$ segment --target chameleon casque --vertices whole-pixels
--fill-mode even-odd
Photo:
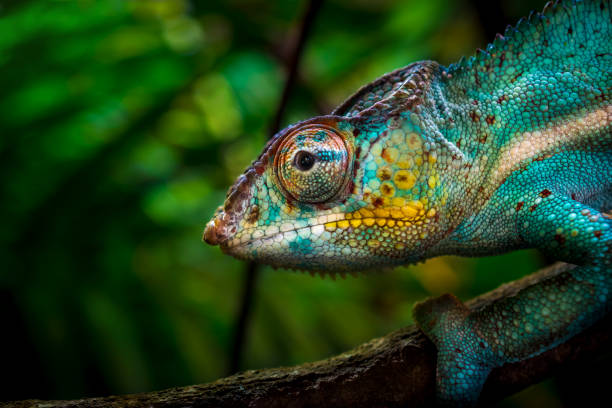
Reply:
[[[437,396],[441,403],[473,406],[491,369],[507,362],[523,360],[554,347],[600,319],[612,306],[612,220],[607,214],[612,208],[611,4],[607,1],[549,3],[542,13],[532,14],[472,57],[445,68],[434,61],[417,62],[383,76],[362,88],[329,115],[302,121],[277,133],[260,155],[230,189],[224,204],[206,226],[203,240],[234,256],[277,266],[332,274],[406,264],[445,254],[481,256],[535,247],[551,258],[568,263],[556,275],[473,313],[451,294],[417,304],[414,314],[418,325],[437,346]]]

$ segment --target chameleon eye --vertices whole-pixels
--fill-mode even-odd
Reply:
[[[298,151],[295,156],[294,165],[298,170],[303,171],[307,171],[311,169],[315,164],[316,158],[312,153],[305,151]]]
[[[321,125],[312,125],[305,127],[299,128],[286,136],[279,146],[274,161],[274,167],[279,181],[286,194],[295,200],[307,203],[323,203],[335,199],[342,188],[346,185],[350,160],[350,153],[342,136],[334,129]]]

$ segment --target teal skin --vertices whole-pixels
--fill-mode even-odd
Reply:
[[[552,277],[472,313],[454,296],[447,295],[418,304],[414,312],[417,323],[438,349],[437,396],[442,405],[474,406],[487,376],[494,367],[535,356],[567,340],[608,313],[611,306],[612,259],[612,197],[611,12],[609,0],[553,4],[499,36],[484,52],[446,68],[429,61],[412,64],[382,77],[358,91],[330,115],[311,119],[280,131],[235,185],[205,230],[204,239],[234,256],[282,267],[313,270],[327,275],[404,264],[440,255],[482,256],[535,247],[551,258],[568,263]]]

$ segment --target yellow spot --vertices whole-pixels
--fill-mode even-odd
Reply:
[[[431,152],[429,155],[428,159],[429,163],[433,164],[436,163],[437,159],[437,156],[435,152]]]
[[[404,226],[404,222],[400,220],[398,222],[397,220],[397,224],[399,227],[403,227]]]
[[[417,156],[419,157],[416,157],[414,161],[417,166],[421,166],[423,164],[423,160],[421,156]]]
[[[374,239],[370,239],[369,241],[368,239],[368,246],[369,246],[373,248],[378,248],[380,246],[380,242],[378,240]]]
[[[414,186],[416,182],[416,178],[414,174],[410,171],[406,170],[398,170],[394,176],[394,182],[397,187],[401,189],[409,189]]]
[[[401,208],[401,210],[403,214],[406,218],[414,218],[416,217],[418,213],[418,209],[412,206],[405,206]]]
[[[396,197],[391,200],[391,202],[392,206],[397,207],[401,207],[405,205],[405,199],[402,197]]]
[[[364,225],[368,226],[372,226],[375,222],[375,219],[373,218],[364,218],[363,221]]]
[[[397,162],[397,166],[401,169],[410,169],[412,166],[412,162],[406,161],[399,161],[401,162]]]
[[[426,216],[429,218],[431,218],[435,216],[436,214],[436,210],[433,208],[432,208],[428,210]]]
[[[403,250],[405,247],[406,246],[402,243],[396,243],[395,245],[395,249],[399,250]]]
[[[399,150],[393,147],[389,147],[391,148],[384,149],[382,152],[382,156],[388,163],[392,163],[396,161],[399,155]]]
[[[387,220],[387,226],[390,228],[394,227],[396,222],[394,221],[396,220],[390,219],[392,220]]]
[[[389,198],[384,196],[380,196],[372,195],[370,199],[370,201],[374,207],[376,207],[387,206],[389,202]]]
[[[390,215],[388,210],[381,208],[379,208],[374,210],[374,214],[378,217],[384,218],[388,218]]]
[[[337,226],[340,228],[345,229],[349,227],[349,221],[347,220],[342,220],[337,222]]]
[[[420,136],[416,133],[412,132],[413,133],[408,134],[406,138],[406,141],[409,148],[413,150],[418,150],[421,148],[421,144],[422,144]]]
[[[409,169],[413,167],[414,163],[414,162],[411,156],[407,154],[401,154],[398,159],[398,162],[395,164],[401,169]]]
[[[366,208],[361,208],[359,211],[364,218],[369,217],[374,217],[374,213],[368,209]]]
[[[345,213],[345,218],[349,220],[352,218],[352,213],[347,213],[346,215]]]
[[[391,197],[395,195],[395,189],[391,183],[389,182],[385,182],[381,185],[380,189],[381,193],[386,196],[389,197]]]
[[[379,179],[383,181],[390,180],[391,178],[392,173],[391,169],[387,166],[386,166],[378,168],[377,173],[376,172],[378,179]]]
[[[387,220],[384,218],[377,218],[376,221],[377,224],[382,227],[383,226],[385,225]]]
[[[352,218],[358,219],[362,218],[362,215],[357,211],[352,212],[354,213],[350,213],[352,214]]]
[[[348,242],[349,246],[354,247],[355,247],[359,244],[358,243],[357,241],[358,240],[350,238]]]
[[[412,200],[409,205],[412,207],[416,208],[416,209],[420,210],[424,208],[424,206],[422,202],[418,200]]]
[[[354,228],[358,228],[361,224],[363,222],[359,219],[354,219],[350,221],[350,225]]]
[[[324,226],[326,230],[331,232],[335,231],[337,227],[336,222],[331,222],[324,224]]]
[[[403,212],[398,208],[393,208],[391,209],[390,210],[390,214],[392,218],[397,219],[403,218],[404,216]]]
[[[428,186],[432,189],[434,189],[436,185],[436,180],[434,176],[430,176],[428,180]]]

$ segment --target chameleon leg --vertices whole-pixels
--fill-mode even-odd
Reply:
[[[419,325],[438,348],[437,393],[441,403],[468,406],[475,404],[490,370],[505,363],[522,360],[541,353],[556,346],[595,322],[612,308],[612,271],[612,221],[596,210],[562,195],[545,189],[533,193],[533,204],[516,214],[516,227],[518,235],[531,247],[535,247],[557,259],[578,265],[522,290],[513,296],[502,299],[482,309],[471,312],[455,297],[448,295],[419,304],[415,308],[415,318]]]
[[[447,294],[418,304],[414,308],[415,319],[419,326],[434,343],[437,348],[437,364],[436,387],[437,399],[442,405],[455,406],[471,406],[476,403],[482,387],[488,375],[497,362],[495,355],[482,336],[477,333],[468,320],[470,316],[469,311],[454,295]]]

